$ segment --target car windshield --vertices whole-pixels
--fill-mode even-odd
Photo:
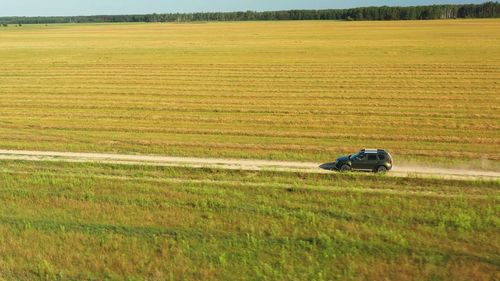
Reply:
[[[362,154],[363,156],[363,152],[358,152],[358,153],[351,155],[350,158],[351,159],[357,158],[361,156]]]

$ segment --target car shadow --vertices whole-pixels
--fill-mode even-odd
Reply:
[[[335,162],[330,162],[332,163],[325,163],[320,165],[319,168],[326,170],[333,171],[335,170]]]

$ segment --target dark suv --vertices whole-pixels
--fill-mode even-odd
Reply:
[[[383,173],[388,171],[392,169],[393,165],[392,157],[387,151],[379,149],[364,149],[355,154],[338,158],[335,163],[334,168],[336,170],[342,171],[342,172],[355,170],[362,171],[371,171],[377,173]]]

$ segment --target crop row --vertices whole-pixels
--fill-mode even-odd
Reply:
[[[365,23],[316,22],[244,23],[229,23],[194,25],[66,25],[14,31],[10,29],[1,32],[0,53],[2,60],[0,67],[0,145],[5,148],[164,154],[217,157],[269,158],[285,160],[322,161],[368,146],[389,149],[398,160],[460,163],[482,168],[485,162],[497,163],[500,129],[498,74],[500,70],[497,44],[498,22],[484,21]]]

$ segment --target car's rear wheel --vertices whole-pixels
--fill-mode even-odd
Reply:
[[[388,169],[384,166],[380,166],[374,171],[377,173],[387,173]]]
[[[341,166],[340,171],[343,172],[348,172],[352,170],[351,166],[346,164],[345,164]]]

